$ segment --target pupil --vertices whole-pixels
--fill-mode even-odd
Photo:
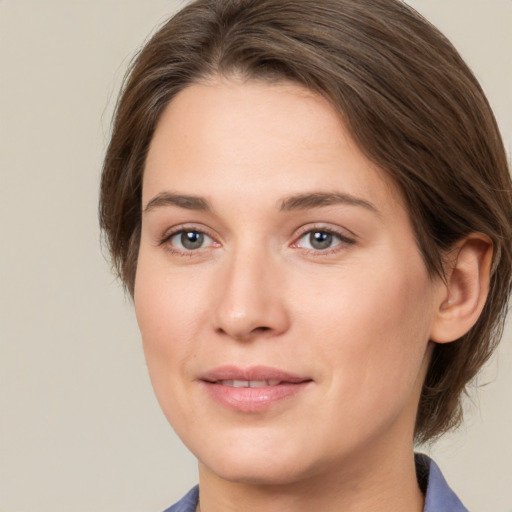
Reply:
[[[203,243],[204,239],[204,235],[202,233],[194,232],[184,232],[181,236],[181,242],[184,248],[189,249],[196,249],[201,247]]]
[[[323,232],[313,232],[310,236],[310,243],[313,248],[318,249],[325,249],[330,247],[332,243],[333,235]]]

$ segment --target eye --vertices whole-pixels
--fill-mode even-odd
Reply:
[[[316,251],[326,251],[342,244],[350,244],[354,241],[340,234],[326,229],[314,229],[306,232],[299,238],[295,245],[301,248]]]
[[[212,238],[203,232],[196,230],[181,230],[170,235],[165,242],[171,245],[175,249],[183,251],[192,251],[200,249],[213,244]]]

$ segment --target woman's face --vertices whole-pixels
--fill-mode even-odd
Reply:
[[[257,483],[288,483],[360,463],[377,463],[391,454],[410,453],[417,404],[430,353],[428,340],[442,292],[440,281],[429,279],[415,240],[413,229],[395,186],[356,147],[338,115],[324,99],[296,85],[222,80],[188,87],[169,104],[158,125],[149,150],[143,185],[143,220],[135,289],[135,306],[152,383],[163,410],[180,437],[200,461],[202,471],[229,480]]]

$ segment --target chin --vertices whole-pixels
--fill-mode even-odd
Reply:
[[[223,463],[218,461],[207,468],[211,471],[218,477],[224,480],[241,484],[246,484],[254,486],[281,485],[288,485],[303,479],[305,476],[301,470],[294,464],[289,465],[280,461],[274,460],[266,462],[252,460],[246,462],[238,460],[234,467],[230,462]]]
[[[271,442],[267,439],[265,443],[254,439],[249,443],[226,442],[220,450],[218,445],[211,451],[198,450],[195,454],[201,464],[221,479],[232,482],[255,485],[285,485],[301,480],[309,474],[307,460],[303,457],[304,449],[298,446],[294,447],[287,443],[277,441]]]

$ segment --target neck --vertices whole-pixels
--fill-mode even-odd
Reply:
[[[419,488],[416,476],[412,447],[405,453],[395,453],[391,456],[378,457],[374,451],[369,458],[359,456],[357,462],[349,461],[341,468],[330,468],[321,474],[312,474],[292,483],[265,485],[227,481],[215,475],[202,465],[199,466],[201,512],[235,512],[241,510],[245,512],[308,512],[312,510],[321,510],[325,512],[359,512],[363,510],[367,512],[422,512],[424,504],[424,497]]]

